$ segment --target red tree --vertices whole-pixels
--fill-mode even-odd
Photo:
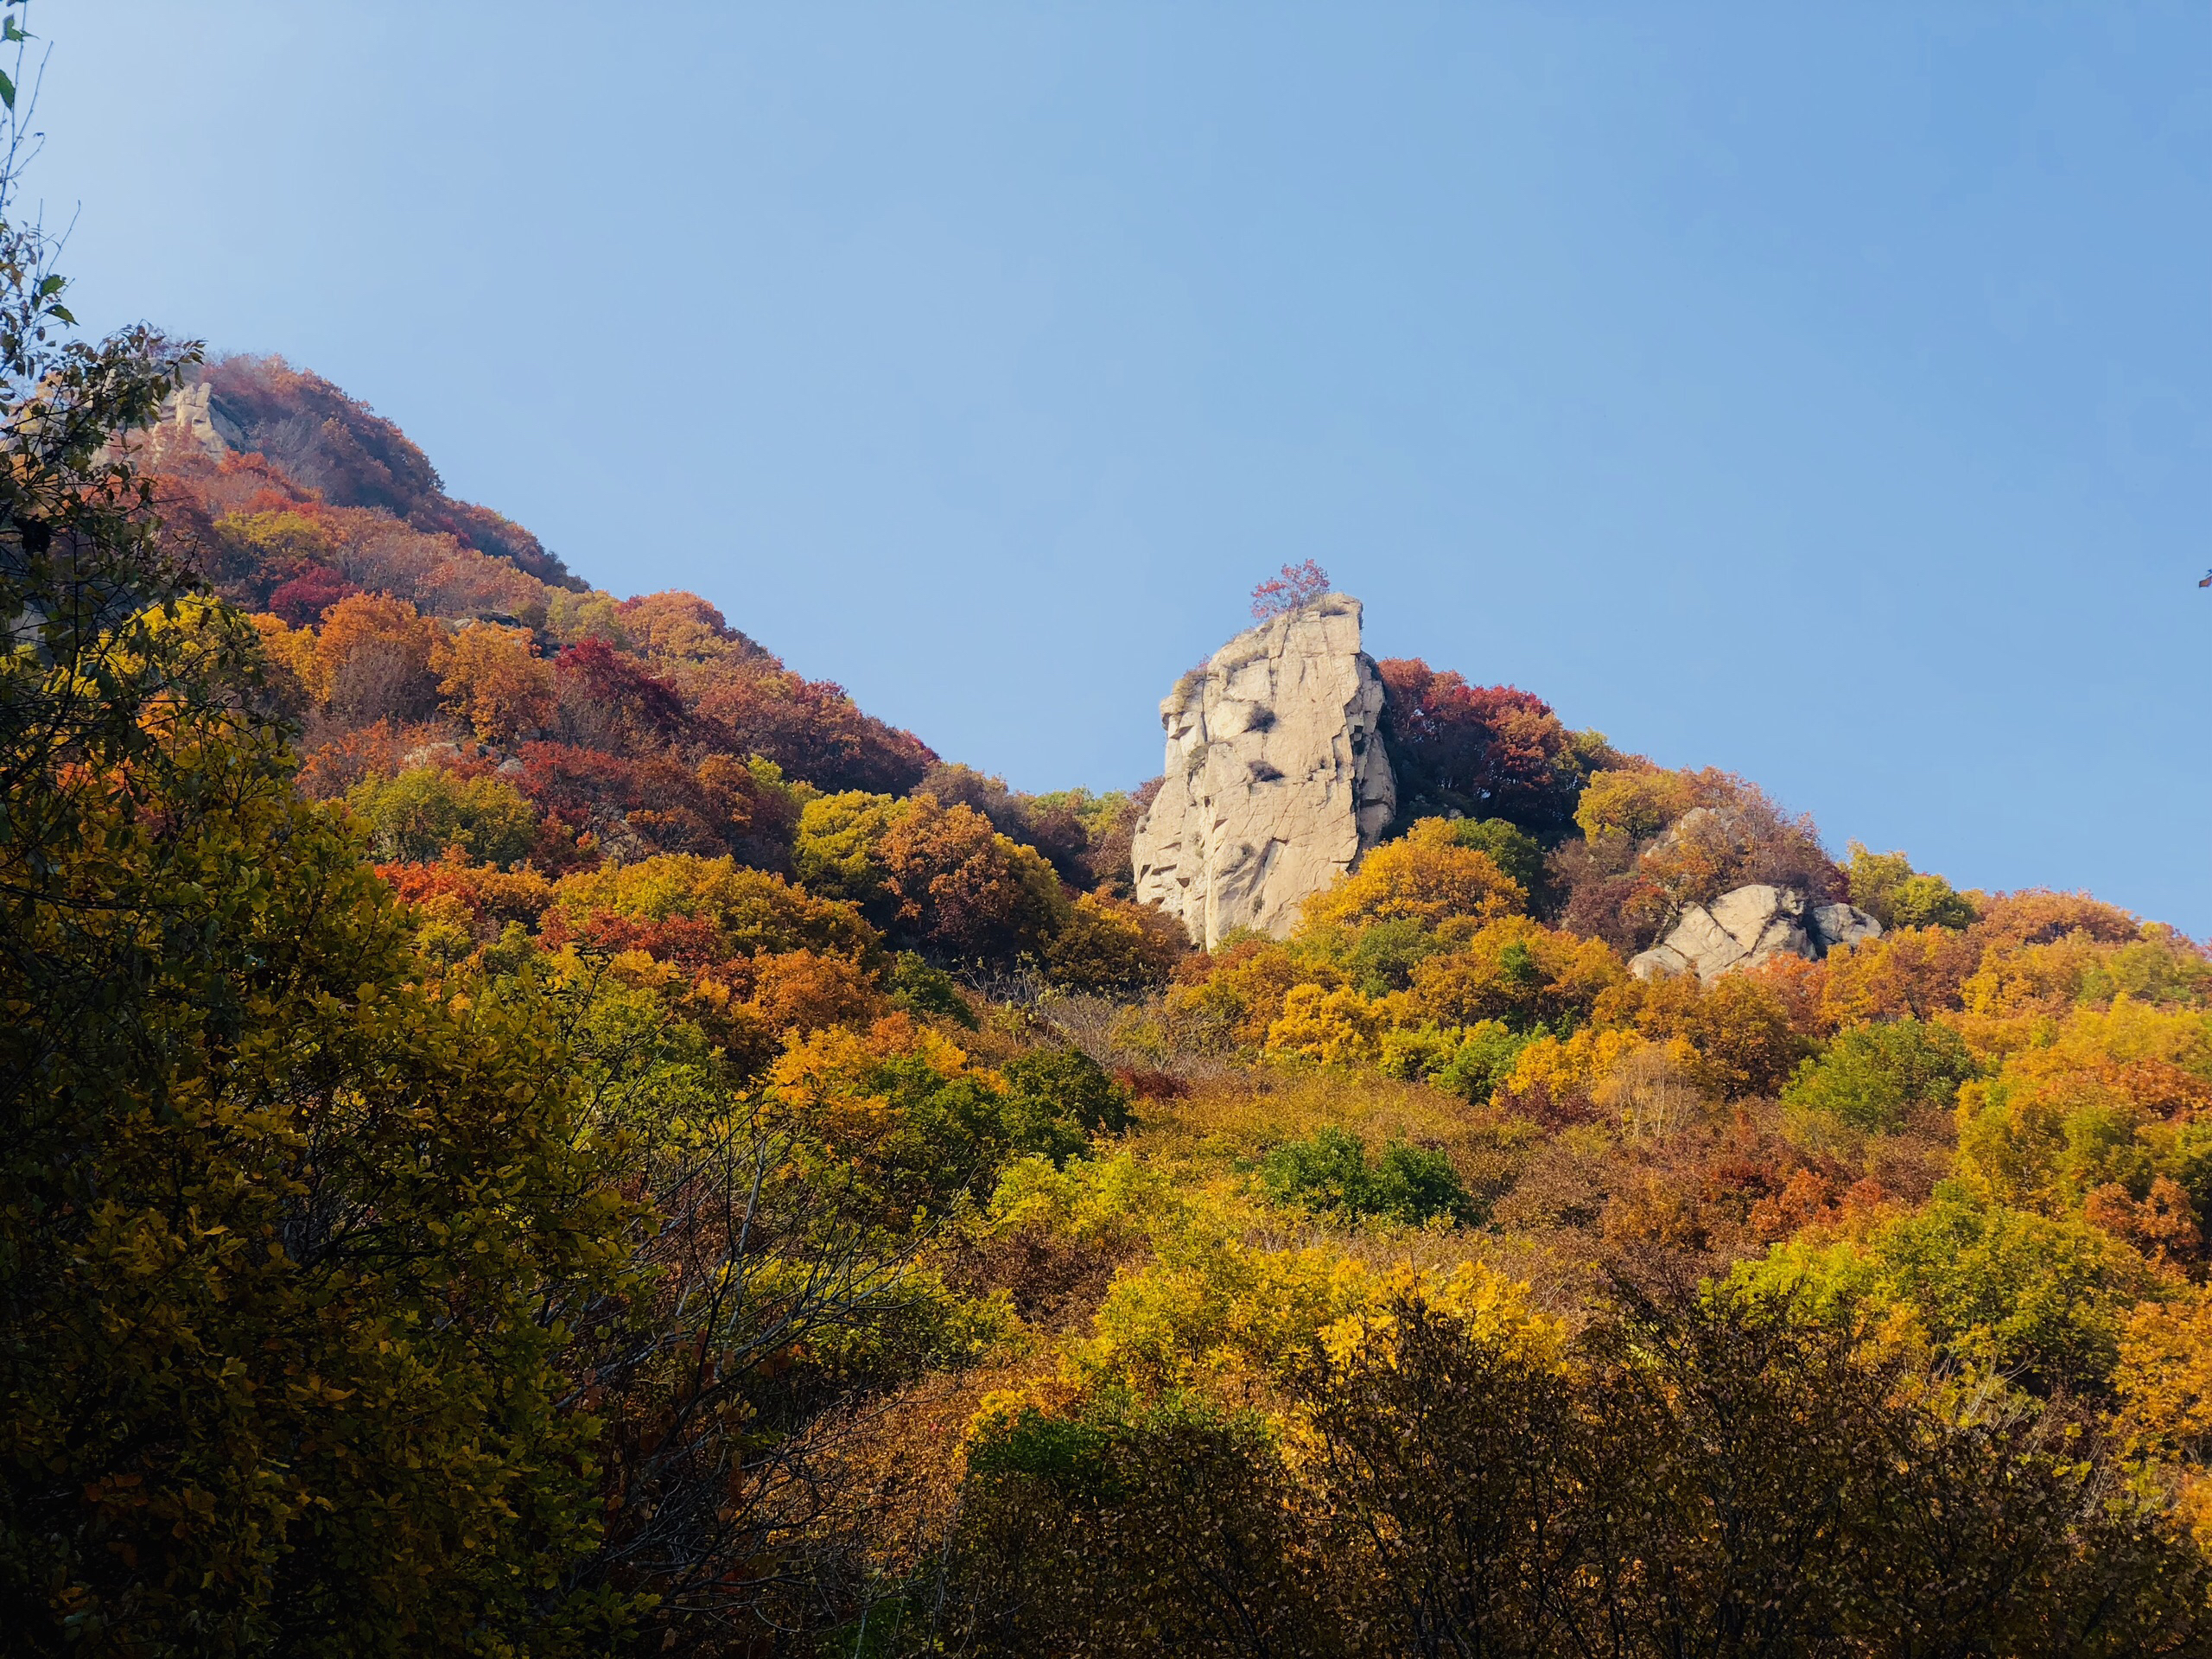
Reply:
[[[1252,592],[1251,614],[1262,620],[1296,610],[1331,590],[1331,582],[1325,571],[1310,558],[1297,565],[1283,564],[1279,575],[1259,583]]]

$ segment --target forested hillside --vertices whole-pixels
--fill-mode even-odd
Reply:
[[[1732,774],[1663,766],[1564,725],[1540,696],[1414,660],[1381,664],[1397,821],[1284,940],[1239,935],[1208,954],[1130,892],[1130,834],[1149,792],[1021,794],[800,677],[696,595],[601,592],[500,514],[456,501],[399,429],[308,372],[136,334],[73,345],[37,238],[11,232],[0,563],[4,734],[0,1168],[0,1586],[11,1642],[41,1654],[2190,1654],[2212,1649],[2211,958],[2190,939],[2079,893],[1977,892],[1821,832]],[[1716,976],[1633,976],[1626,964],[1694,907],[1751,883],[1858,906],[1881,935]]]

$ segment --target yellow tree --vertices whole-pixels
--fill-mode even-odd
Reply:
[[[531,734],[550,723],[556,702],[550,666],[537,654],[529,630],[478,622],[436,642],[429,657],[429,667],[442,676],[438,689],[448,710],[468,721],[480,741],[505,742]]]

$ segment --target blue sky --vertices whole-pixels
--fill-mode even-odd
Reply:
[[[1522,685],[1657,760],[1737,769],[1845,840],[1900,848],[1965,885],[2082,887],[2202,935],[2212,930],[2206,681],[2212,549],[2212,13],[2202,5],[950,5],[76,3],[34,8],[33,29],[56,37],[35,192],[75,226],[67,261],[88,323],[147,318],[223,350],[276,351],[363,397],[424,445],[453,489],[526,522],[587,578],[620,592],[691,588],[806,674],[840,679],[871,709],[1025,788],[1128,785],[1158,769],[1157,697],[1243,620],[1248,590],[1281,563],[1314,557],[1368,605],[1368,647]]]

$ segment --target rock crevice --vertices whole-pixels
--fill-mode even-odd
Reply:
[[[1250,928],[1280,938],[1292,931],[1306,898],[1332,884],[1378,841],[1396,810],[1395,785],[1377,733],[1385,692],[1374,663],[1361,649],[1361,606],[1347,595],[1328,594],[1239,634],[1182,680],[1160,707],[1166,739],[1164,785],[1134,833],[1135,894],[1181,918],[1192,941],[1210,949],[1234,928]]]

